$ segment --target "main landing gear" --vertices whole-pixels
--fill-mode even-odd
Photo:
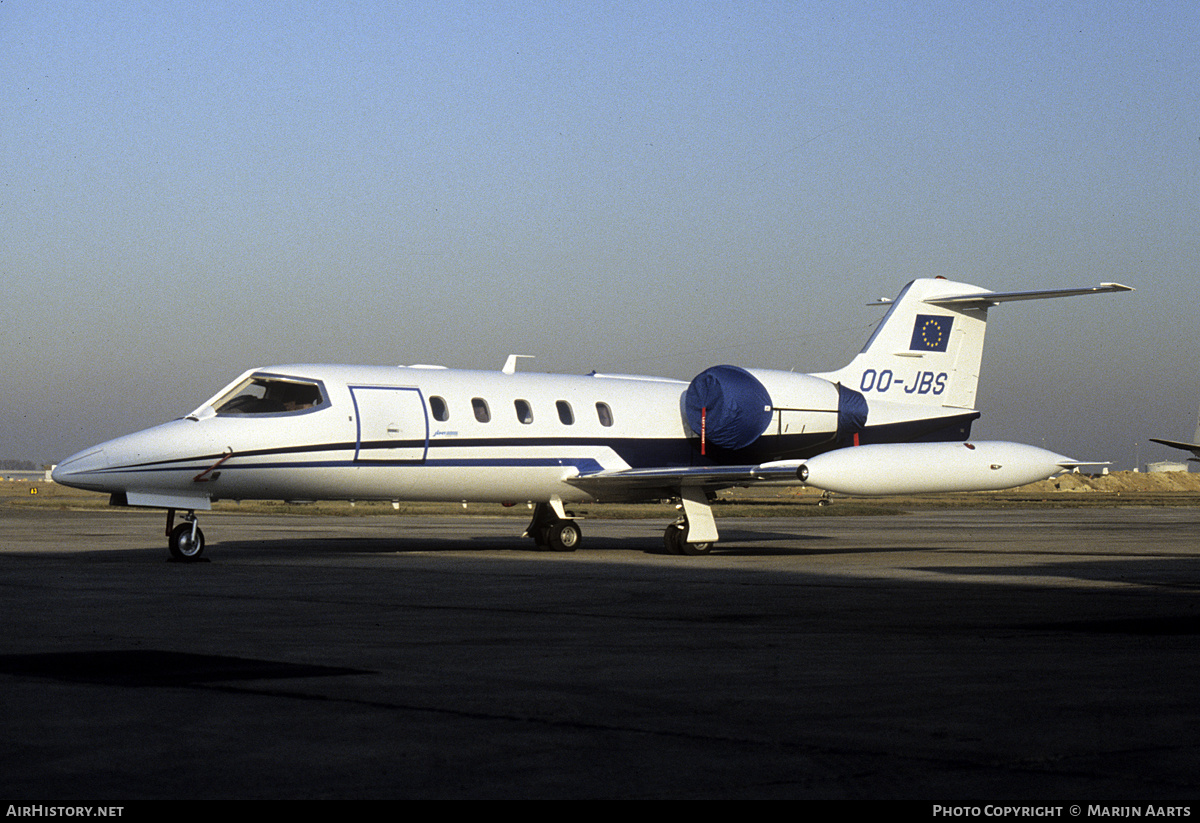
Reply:
[[[712,512],[709,494],[701,487],[684,486],[680,491],[679,503],[680,515],[664,532],[664,545],[668,553],[687,556],[708,555],[719,538]],[[538,550],[564,552],[577,550],[582,542],[582,534],[578,525],[567,513],[561,499],[553,497],[550,501],[535,504],[532,518],[523,536],[533,538]]]
[[[680,488],[679,508],[682,514],[664,531],[664,544],[668,553],[689,556],[708,555],[719,536],[712,513],[710,496],[703,488],[686,486]]]
[[[710,554],[713,544],[709,542],[687,542],[690,528],[687,516],[681,516],[677,520],[667,527],[664,533],[664,543],[667,553],[688,556],[696,556]]]
[[[535,505],[533,516],[524,536],[533,538],[538,550],[565,552],[575,551],[582,543],[582,533],[578,524],[567,516],[561,502],[556,500],[549,503],[539,503]]]
[[[199,528],[197,519],[192,509],[182,516],[184,522],[173,526],[175,510],[168,508],[166,532],[168,539],[168,546],[172,559],[181,562],[193,562],[198,560],[203,552],[205,544],[204,534]]]

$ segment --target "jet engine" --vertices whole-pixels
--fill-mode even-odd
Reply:
[[[706,444],[732,450],[747,449],[766,435],[800,437],[809,443],[819,440],[832,441],[847,438],[865,427],[868,410],[865,399],[857,391],[808,375],[771,370],[746,369],[723,364],[707,369],[692,380],[684,396],[685,413],[690,427]]]

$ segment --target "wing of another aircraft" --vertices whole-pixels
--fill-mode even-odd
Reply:
[[[1191,461],[1200,462],[1200,414],[1198,412],[1196,432],[1194,436],[1194,442],[1190,442],[1192,443],[1155,438],[1150,438],[1150,441],[1164,445],[1169,447],[1192,452],[1194,456],[1188,460]]]
[[[1150,441],[1178,449],[1192,452],[1194,456],[1188,460],[1200,462],[1200,443],[1190,443],[1154,438],[1150,438]]]

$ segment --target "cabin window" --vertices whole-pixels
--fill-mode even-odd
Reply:
[[[429,400],[431,411],[435,420],[443,422],[449,420],[449,414],[447,405],[444,399],[439,396],[431,396]]]
[[[570,404],[564,400],[560,400],[555,403],[560,421],[565,425],[572,425],[574,422],[574,416]]]
[[[523,424],[531,424],[533,421],[533,415],[531,407],[528,401],[521,399],[517,399],[514,404],[518,420]]]
[[[613,425],[613,418],[611,410],[607,403],[597,402],[596,408],[599,421],[602,426],[609,427]]]
[[[251,376],[213,403],[217,415],[239,415],[280,414],[308,410],[324,403],[319,383],[262,376]]]
[[[485,423],[490,422],[490,411],[488,405],[484,399],[476,397],[472,399],[472,406],[475,418],[478,422]]]

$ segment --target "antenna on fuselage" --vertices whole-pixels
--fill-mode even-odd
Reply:
[[[519,358],[525,358],[532,359],[536,356],[528,355],[509,354],[505,364],[502,369],[502,373],[507,374],[514,374],[516,371],[517,362]]]

